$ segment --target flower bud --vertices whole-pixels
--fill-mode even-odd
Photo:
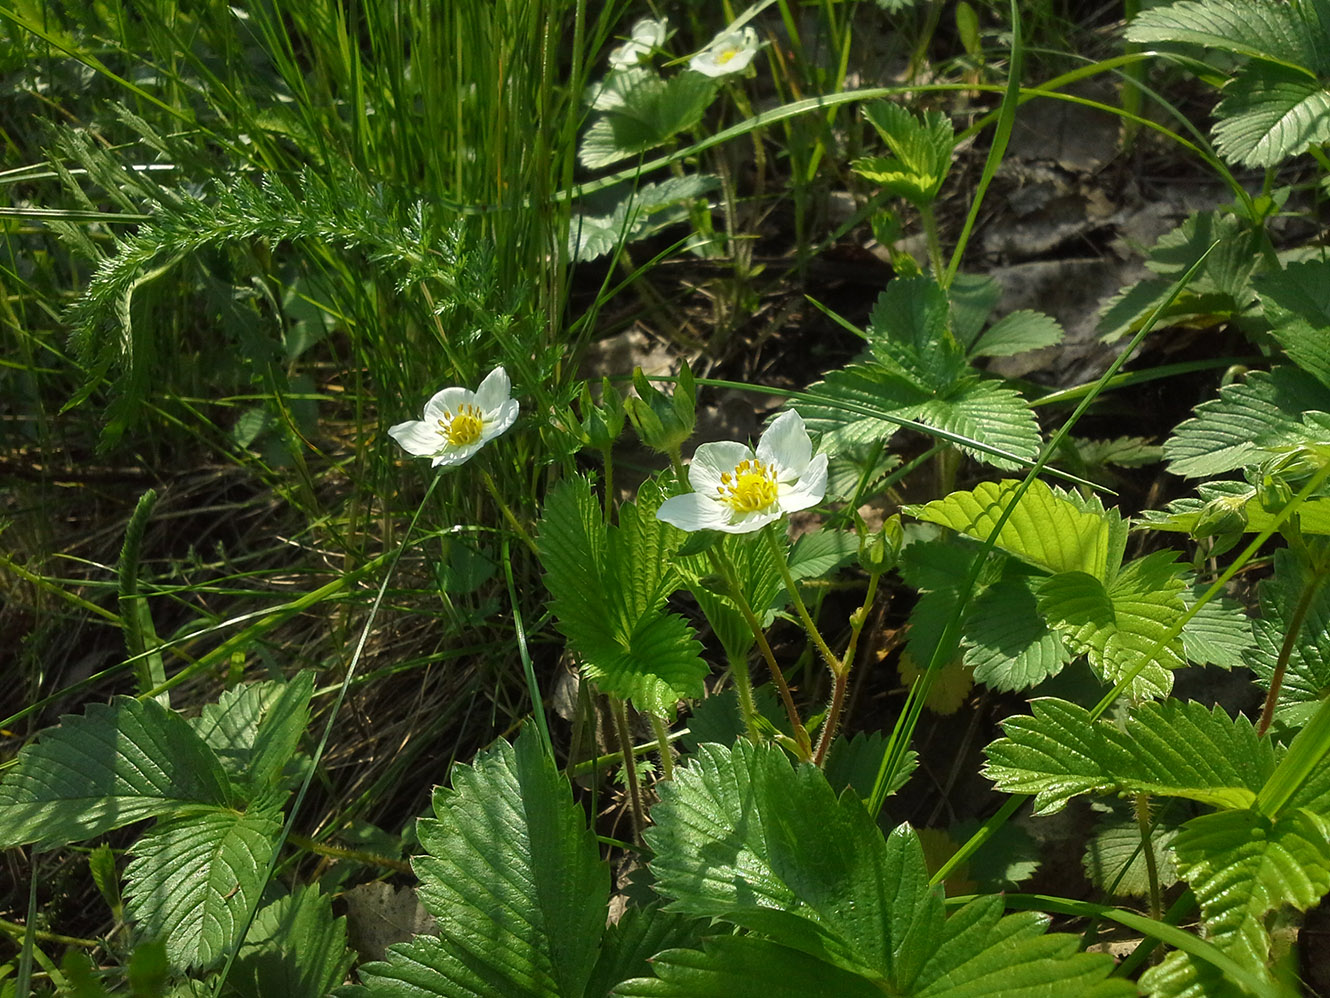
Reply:
[[[611,447],[621,434],[624,425],[625,415],[623,400],[614,389],[607,378],[602,379],[601,405],[596,405],[592,398],[588,384],[584,383],[580,400],[581,426],[587,443],[594,449],[603,451]]]
[[[1214,537],[1226,534],[1241,533],[1246,529],[1248,519],[1245,507],[1252,495],[1222,496],[1208,502],[1201,510],[1195,523],[1190,532],[1194,538]]]
[[[889,571],[897,564],[903,544],[903,527],[899,513],[894,515],[883,522],[881,529],[870,533],[865,523],[856,513],[859,537],[859,563],[866,572],[881,574]]]
[[[639,367],[634,369],[633,380],[637,395],[623,400],[626,413],[642,441],[654,450],[674,457],[678,455],[680,447],[692,434],[695,423],[695,384],[689,367],[685,362],[676,381],[675,389],[672,396],[666,396],[650,383]]]

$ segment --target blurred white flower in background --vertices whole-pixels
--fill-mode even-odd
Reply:
[[[716,36],[710,44],[690,60],[689,68],[710,77],[718,77],[742,71],[749,66],[760,46],[756,31],[750,26],[737,31],[726,31]]]
[[[613,49],[609,57],[609,64],[612,69],[621,70],[632,68],[651,54],[653,50],[662,44],[667,34],[667,21],[645,18],[636,22],[630,31],[629,40],[624,44]]]

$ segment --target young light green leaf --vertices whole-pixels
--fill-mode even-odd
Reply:
[[[359,971],[370,995],[391,998],[446,996],[450,998],[584,998],[594,968],[605,922],[610,877],[582,811],[571,799],[570,786],[529,729],[512,745],[502,741],[478,756],[473,766],[454,767],[452,790],[437,789],[433,803],[434,817],[418,821],[419,838],[427,853],[413,862],[421,881],[420,900],[437,921],[438,934],[390,946],[387,960],[362,966]]]
[[[1035,813],[1054,813],[1073,797],[1085,793],[1148,793],[1160,796],[1180,797],[1219,807],[1249,808],[1276,765],[1271,741],[1258,737],[1246,718],[1231,719],[1218,708],[1210,711],[1197,702],[1172,700],[1141,705],[1128,721],[1124,732],[1107,720],[1091,721],[1088,710],[1056,698],[1032,700],[1033,716],[1009,718],[1004,724],[1004,737],[988,745],[985,773],[1003,792],[1036,794]]]
[[[1253,371],[1243,383],[1222,387],[1218,398],[1196,406],[1194,417],[1177,426],[1164,448],[1170,472],[1186,477],[1208,477],[1260,462],[1276,448],[1291,447],[1321,439],[1322,434],[1305,422],[1306,413],[1330,411],[1330,390],[1309,374],[1286,364],[1265,372]]]
[[[1082,572],[1096,579],[1107,579],[1117,566],[1108,564],[1111,535],[1107,514],[1085,511],[1063,493],[1035,479],[1017,504],[996,538],[996,546],[1022,560],[1050,572]],[[903,510],[925,521],[951,528],[983,542],[989,537],[1004,509],[1011,505],[1020,483],[1012,479],[994,483],[982,483],[970,492],[956,492],[922,506],[907,506]]]
[[[1008,356],[1053,345],[1061,341],[1065,332],[1057,320],[1046,314],[1030,310],[1018,310],[1003,317],[981,334],[969,351],[970,358]]]
[[[89,838],[142,819],[169,814],[188,804],[228,807],[235,803],[235,793],[219,760],[180,715],[151,700],[116,697],[110,705],[91,704],[82,716],[65,715],[58,727],[42,732],[35,743],[24,748],[0,785],[0,811],[4,816],[0,845],[7,847],[29,843],[43,849]]]
[[[793,577],[797,580],[823,577],[836,569],[853,561],[858,555],[858,537],[853,531],[828,529],[824,528],[798,537],[789,555],[788,566]]]
[[[1197,897],[1209,940],[1246,965],[1261,967],[1267,963],[1271,942],[1263,921],[1267,913],[1286,904],[1305,912],[1330,891],[1330,821],[1300,808],[1283,812],[1273,821],[1248,808],[1198,816],[1184,826],[1173,843],[1178,869]]]
[[[895,157],[866,157],[853,162],[850,168],[872,182],[922,208],[935,199],[949,171],[955,142],[953,126],[947,116],[937,111],[924,112],[921,120],[899,103],[879,101],[864,105],[863,114],[874,126]]]
[[[238,783],[259,790],[275,782],[294,755],[309,719],[309,702],[314,686],[313,671],[304,669],[288,682],[269,681],[240,685],[224,692],[217,703],[205,705],[193,725],[196,732],[214,751],[229,775]]]
[[[229,810],[214,810],[162,820],[133,846],[134,859],[126,869],[127,914],[136,924],[141,935],[151,939],[164,939],[170,964],[179,968],[210,966],[225,954],[264,887],[264,876],[281,825],[277,811],[242,813]]]
[[[333,918],[331,899],[312,884],[273,902],[259,910],[227,979],[228,986],[244,998],[322,998],[343,982],[355,955],[347,948],[346,918]]]
[[[1172,671],[1185,665],[1181,637],[1174,637],[1156,651],[1156,647],[1185,612],[1179,568],[1174,564],[1175,552],[1162,551],[1128,563],[1108,585],[1083,572],[1064,572],[1042,582],[1037,591],[1039,609],[1051,627],[1059,632],[1065,644],[1074,652],[1086,654],[1092,668],[1108,683],[1117,683],[1148,654],[1156,655],[1137,675],[1129,687],[1133,697],[1142,698],[1167,695],[1172,686]]]

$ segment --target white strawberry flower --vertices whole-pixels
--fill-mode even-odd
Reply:
[[[423,419],[399,423],[389,429],[389,435],[412,456],[432,458],[432,467],[461,465],[486,443],[505,432],[515,420],[519,409],[517,401],[511,398],[511,382],[503,367],[499,365],[486,377],[475,392],[461,387],[448,387],[438,392],[425,403]]]
[[[612,69],[617,70],[629,69],[636,66],[654,50],[664,42],[667,32],[667,21],[645,18],[636,22],[630,31],[629,40],[624,44],[612,50],[608,60]]]
[[[687,531],[710,529],[731,533],[750,533],[788,513],[811,507],[823,499],[827,484],[827,455],[812,456],[812,445],[802,418],[792,409],[777,417],[761,436],[756,450],[732,440],[699,445],[687,473],[693,492],[669,498],[658,509],[657,518]]]
[[[716,36],[710,44],[690,60],[689,69],[710,77],[718,77],[742,71],[749,66],[760,47],[756,31],[750,26],[736,31],[726,31]]]

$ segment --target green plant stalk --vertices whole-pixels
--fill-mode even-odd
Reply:
[[[880,573],[873,572],[870,576],[863,604],[850,616],[851,633],[843,659],[843,669],[834,676],[832,697],[819,737],[819,741],[813,761],[819,768],[823,765],[837,729],[848,686],[848,677],[854,663],[858,640],[874,601]]]
[[[538,550],[528,531],[517,518],[509,506],[502,498],[495,482],[487,469],[481,467],[480,472],[482,480],[501,513],[518,538],[523,542],[531,553],[538,556]]]
[[[140,498],[126,528],[118,570],[118,598],[126,646],[134,665],[139,693],[153,689],[165,682],[165,669],[150,611],[138,588],[138,572],[142,539],[157,498],[156,490],[148,489]],[[154,698],[164,706],[170,708],[170,694],[164,692]]]
[[[725,579],[734,603],[747,623],[766,662],[787,713],[798,750],[797,754],[802,761],[809,761],[812,756],[811,740],[800,718],[784,676],[766,638],[762,625],[749,605],[739,586],[733,567],[723,550],[717,551],[714,546],[708,553],[713,566]],[[747,699],[748,714],[744,718],[752,731],[756,709],[752,702],[751,687]],[[740,701],[742,708],[745,699],[741,692]]]
[[[1003,159],[1013,128],[1021,90],[1021,77],[1024,54],[1018,0],[1010,0],[1011,36],[1010,62],[1008,68],[1008,83],[999,109],[996,127],[980,178],[972,197],[971,204],[944,277],[937,282],[944,290],[948,288],[959,269],[970,235],[977,220],[985,194]]]
[[[320,856],[360,863],[365,865],[382,867],[409,875],[413,872],[409,862],[365,851],[322,843],[308,837],[292,832],[287,837],[287,841],[296,847]]]
[[[1272,722],[1290,657],[1312,603],[1320,589],[1330,569],[1330,561],[1319,567],[1304,589],[1292,616],[1288,622],[1257,729],[1258,735],[1264,736]]]
[[[504,538],[501,551],[505,580],[512,610],[518,649],[532,705],[532,710],[542,741],[551,760],[555,755],[546,717],[540,687],[530,655],[512,571],[512,563],[508,538]]]
[[[645,805],[640,786],[635,756],[632,750],[632,740],[624,700],[612,694],[606,694],[615,726],[617,739],[623,759],[623,765],[628,787],[630,811],[634,832],[634,845],[640,845],[643,840],[642,834],[646,824]]]
[[[1157,920],[1161,917],[1162,906],[1156,858],[1151,840],[1151,831],[1149,795],[1142,792],[1135,795],[1133,802],[1133,809],[1136,819],[1147,872],[1150,918]]]
[[[73,606],[88,613],[101,617],[110,623],[123,628],[123,622],[119,615],[66,590],[61,586],[46,578],[30,571],[3,553],[0,553],[0,568],[8,571],[24,581],[69,603]],[[57,697],[62,697],[66,694],[62,691]]]
[[[623,752],[614,751],[568,766],[566,772],[570,779],[602,771],[608,767],[621,763],[623,759]],[[632,746],[632,755],[643,756],[659,751],[659,744],[655,739],[651,741]],[[689,733],[687,727],[668,733],[668,742],[673,743]]]
[[[741,712],[749,739],[755,744],[759,744],[760,736],[756,723],[757,710],[754,699],[750,671],[746,659],[740,656],[731,658],[729,662],[733,675]]]
[[[661,777],[667,780],[673,778],[674,770],[674,762],[672,750],[670,746],[669,733],[663,719],[655,713],[649,713],[648,715],[657,743],[661,765]]]
[[[95,948],[103,945],[104,940],[75,937],[33,928],[32,933],[37,940],[68,946],[84,948]],[[0,931],[10,936],[12,940],[18,941],[22,939],[29,930],[28,926],[0,919]]]
[[[1276,817],[1296,792],[1317,769],[1322,766],[1330,750],[1330,700],[1323,699],[1312,718],[1293,739],[1287,752],[1258,794],[1255,806],[1260,813],[1270,818]]]
[[[945,268],[936,217],[932,203],[927,202],[917,206],[925,235],[930,268],[936,281],[940,287],[945,287],[942,282],[949,279]]]
[[[811,616],[798,590],[798,586],[789,569],[785,554],[781,550],[773,532],[774,526],[769,524],[761,528],[761,533],[775,561],[779,573],[786,587],[787,592],[806,632],[823,659],[834,678],[838,678],[848,669],[826,643]]]
[[[313,752],[304,777],[290,806],[264,873],[263,883],[270,882],[278,865],[282,848],[292,832],[297,817],[331,737],[333,729],[367,642],[398,561],[409,545],[414,529],[442,477],[440,473],[432,477],[420,504],[416,509],[400,544],[382,559],[387,561],[387,567],[330,711],[318,744]],[[230,947],[213,991],[213,998],[221,998],[230,971],[257,914],[262,898],[261,890],[249,908]]]

